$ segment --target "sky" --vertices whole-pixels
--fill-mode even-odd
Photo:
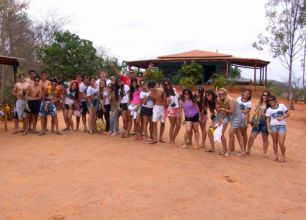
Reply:
[[[29,10],[30,15],[33,20],[39,21],[50,11],[62,17],[67,17],[70,22],[65,28],[79,35],[81,38],[91,40],[96,47],[105,47],[108,53],[119,58],[119,60],[138,60],[154,58],[160,56],[194,50],[218,51],[220,53],[230,54],[239,57],[264,59],[271,62],[268,67],[268,79],[287,80],[287,71],[281,64],[278,59],[273,59],[268,50],[259,51],[252,47],[252,43],[256,40],[259,33],[264,33],[267,22],[264,7],[266,0],[213,0],[126,0],[89,0],[85,1],[77,0],[31,0]],[[302,76],[301,65],[298,61],[294,69],[297,77]],[[244,78],[253,78],[253,71],[242,69]]]

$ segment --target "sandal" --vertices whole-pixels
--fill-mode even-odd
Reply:
[[[222,151],[217,154],[219,155],[224,156],[226,152]]]
[[[158,142],[153,140],[152,140],[148,143],[152,144],[156,144]]]

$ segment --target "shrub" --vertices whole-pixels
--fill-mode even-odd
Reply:
[[[203,71],[203,69],[201,65],[193,61],[190,63],[184,63],[178,71],[180,73],[181,77],[181,78],[179,81],[180,85],[185,86],[186,86],[186,84],[190,85],[190,87],[194,86],[201,82]],[[182,83],[184,84],[181,84]]]
[[[164,77],[163,71],[158,68],[154,68],[152,69],[144,76],[144,80],[147,81],[153,81],[159,83],[161,83],[163,81]]]
[[[221,88],[225,86],[227,82],[225,77],[224,74],[220,73],[215,73],[215,75],[214,73],[212,77],[211,77],[213,85],[216,89]]]

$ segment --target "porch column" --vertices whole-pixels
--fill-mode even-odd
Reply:
[[[254,88],[256,92],[256,74],[257,64],[255,61],[254,68]]]
[[[226,65],[226,77],[228,80],[229,76],[229,62],[227,60]]]
[[[265,87],[267,84],[267,66],[265,66]]]

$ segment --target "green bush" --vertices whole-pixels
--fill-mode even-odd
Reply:
[[[181,78],[179,81],[180,85],[185,86],[185,84],[190,84],[191,86],[191,87],[196,85],[201,82],[203,71],[203,69],[201,65],[193,61],[190,63],[184,63],[178,71],[180,73],[181,77]],[[182,82],[183,84],[180,83]]]
[[[161,83],[163,81],[164,77],[163,71],[158,68],[154,68],[152,69],[144,76],[144,80],[147,81],[153,81],[159,83]]]
[[[215,73],[211,78],[213,82],[213,85],[216,89],[224,87],[227,83],[226,79],[224,75],[225,74],[219,73]]]
[[[179,85],[180,85],[184,88],[191,88],[195,85],[194,83],[194,79],[191,77],[182,77],[179,81]]]
[[[233,78],[235,78],[238,79],[236,78],[240,79],[241,77],[241,71],[242,73],[241,69],[237,68],[239,67],[233,67],[235,68],[231,68],[231,77]]]

